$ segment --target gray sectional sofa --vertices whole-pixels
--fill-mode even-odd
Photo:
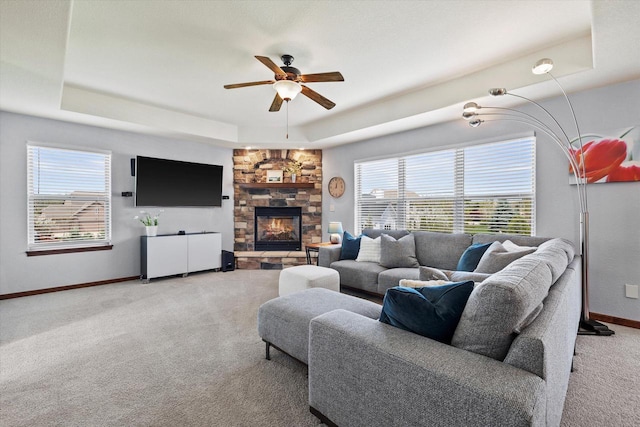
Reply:
[[[470,280],[480,282],[489,277],[489,274],[456,271],[457,264],[461,256],[468,247],[473,244],[497,241],[503,242],[507,240],[522,246],[538,246],[549,238],[529,236],[502,234],[479,234],[473,235],[462,233],[453,234],[423,231],[413,231],[416,257],[420,266],[433,267],[438,269],[447,275],[449,279],[455,281]],[[387,268],[373,262],[360,262],[353,260],[340,260],[341,248],[337,246],[326,246],[319,249],[318,265],[332,268],[338,271],[340,275],[341,286],[383,296],[388,288],[398,286],[400,279],[407,279],[420,280],[420,268]],[[387,230],[365,229],[362,234],[375,239],[384,233],[398,239],[411,233],[405,230]]]
[[[383,323],[374,318],[343,309],[328,310],[308,320],[309,403],[312,412],[330,426],[559,426],[570,374],[581,305],[580,258],[574,256],[574,247],[565,240],[491,235],[445,235],[416,232],[416,250],[420,264],[453,271],[460,256],[469,244],[508,238],[517,244],[539,246],[535,252],[520,258],[476,285],[468,300],[450,346]],[[398,278],[419,277],[417,269],[392,270],[350,261],[336,261],[333,253],[320,250],[320,264],[339,270],[343,285],[378,293],[396,284]],[[309,298],[317,300],[320,296],[308,294]],[[301,293],[296,297],[304,300],[306,296]]]

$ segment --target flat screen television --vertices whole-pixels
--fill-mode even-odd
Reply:
[[[181,207],[206,206],[220,207],[222,199],[222,176],[223,166],[197,163],[137,156],[135,172],[136,181],[135,206]]]

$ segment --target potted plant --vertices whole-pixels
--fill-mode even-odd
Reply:
[[[147,237],[148,236],[156,236],[159,222],[159,217],[163,211],[162,210],[156,214],[152,214],[145,211],[141,211],[139,212],[144,215],[142,216],[137,215],[133,218],[139,220],[145,227]]]
[[[302,163],[298,161],[291,161],[283,170],[287,173],[289,173],[291,177],[291,182],[295,184],[297,175],[301,173],[302,165]]]

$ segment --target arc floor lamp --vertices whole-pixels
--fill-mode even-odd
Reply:
[[[463,119],[468,120],[471,127],[478,127],[484,122],[500,120],[512,121],[527,124],[544,133],[560,148],[568,160],[576,182],[580,213],[579,217],[580,233],[580,253],[582,257],[582,310],[579,334],[606,335],[615,334],[607,326],[590,318],[589,305],[589,220],[586,173],[584,162],[579,160],[583,158],[583,138],[581,134],[572,104],[565,91],[558,81],[550,72],[553,68],[553,61],[547,57],[538,61],[531,70],[535,74],[547,74],[556,82],[569,106],[578,137],[572,140],[568,137],[567,133],[554,116],[545,108],[537,102],[526,97],[508,92],[506,88],[491,88],[488,93],[493,96],[513,96],[524,100],[535,105],[543,113],[540,117],[516,109],[501,107],[482,107],[473,101],[464,105],[463,112]]]

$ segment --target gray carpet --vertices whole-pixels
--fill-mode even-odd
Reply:
[[[5,426],[128,426],[317,426],[319,421],[308,412],[306,366],[273,349],[271,362],[264,359],[264,345],[256,333],[256,313],[260,304],[276,296],[278,271],[245,270],[225,273],[203,273],[184,278],[170,278],[143,285],[136,281],[0,301],[0,425]],[[576,371],[572,375],[562,426],[608,425],[623,426],[640,425],[640,384],[638,377],[640,354],[640,331],[613,325],[615,337],[579,337]]]

